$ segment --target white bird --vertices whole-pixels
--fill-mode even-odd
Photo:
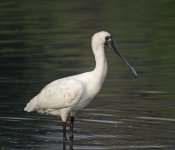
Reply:
[[[49,114],[57,116],[61,116],[63,123],[63,150],[67,149],[66,148],[66,143],[69,143],[70,150],[73,150],[73,133],[74,117],[77,110],[81,109],[88,105],[90,102],[99,92],[105,79],[107,72],[107,62],[104,49],[105,49],[105,46],[108,46],[114,50],[119,56],[128,66],[136,78],[137,74],[133,67],[122,57],[118,50],[114,45],[112,37],[109,32],[101,31],[102,32],[95,33],[92,37],[91,45],[93,53],[95,57],[96,65],[94,71],[87,72],[77,75],[71,76],[56,80],[50,83],[42,89],[40,93],[33,98],[27,105],[24,110],[28,112],[36,111],[40,113]],[[70,118],[70,130],[69,141],[66,137],[66,122],[69,116]]]

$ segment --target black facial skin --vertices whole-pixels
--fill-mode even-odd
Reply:
[[[110,44],[112,40],[112,36],[106,36],[105,39],[105,43],[104,44],[105,46],[109,46],[110,48]]]

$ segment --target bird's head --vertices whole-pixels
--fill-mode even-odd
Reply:
[[[100,47],[105,47],[105,46],[109,47],[123,60],[130,69],[132,72],[135,78],[136,77],[137,77],[138,74],[137,73],[135,70],[127,61],[121,54],[119,51],[118,47],[117,49],[113,41],[113,39],[110,33],[109,33],[105,31],[102,31],[100,32],[95,33],[92,37],[92,46],[94,49],[98,49]]]

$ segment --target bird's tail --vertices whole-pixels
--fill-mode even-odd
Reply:
[[[38,104],[37,100],[37,96],[35,97],[28,103],[27,104],[25,108],[24,107],[24,111],[31,112],[35,110],[37,106],[37,102]]]

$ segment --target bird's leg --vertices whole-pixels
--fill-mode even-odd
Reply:
[[[63,150],[66,150],[67,139],[66,136],[66,122],[63,122]]]
[[[69,142],[69,146],[70,150],[73,150],[73,134],[74,120],[74,116],[71,116],[70,121],[70,129]]]

